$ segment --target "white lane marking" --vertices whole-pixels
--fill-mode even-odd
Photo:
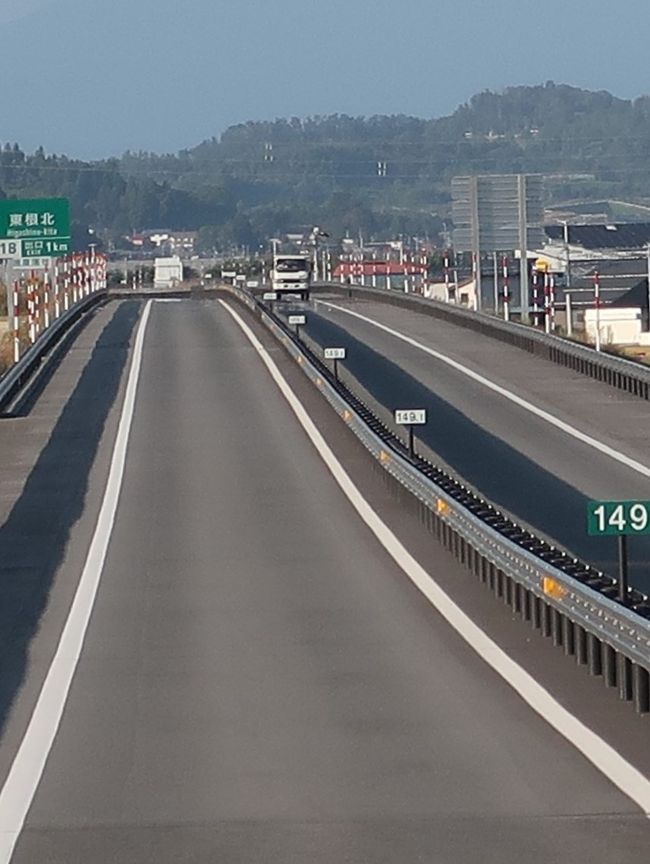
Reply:
[[[224,301],[220,300],[252,344],[313,444],[340,487],[359,515],[387,552],[441,615],[477,654],[537,713],[580,752],[618,788],[641,808],[645,816],[650,816],[650,781],[611,746],[567,710],[527,672],[513,660],[482,630],[469,618],[412,556],[364,498],[332,451],[271,357],[241,316]]]
[[[331,308],[361,320],[430,355],[536,416],[578,440],[638,473],[646,477],[650,477],[650,467],[636,460],[581,431],[528,401],[460,363],[407,335],[369,317],[327,301],[317,300],[315,302]]]
[[[116,513],[121,488],[143,352],[144,337],[151,306],[150,300],[145,307],[137,332],[129,375],[106,487],[97,522],[80,580],[55,653],[24,736],[0,794],[0,864],[9,864],[39,783],[59,726],[81,652],[97,593]]]

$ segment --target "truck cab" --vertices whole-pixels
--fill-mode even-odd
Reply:
[[[303,300],[308,301],[311,281],[312,266],[310,256],[302,254],[275,254],[273,261],[273,268],[271,272],[271,279],[273,291],[279,296],[292,294],[297,295]]]

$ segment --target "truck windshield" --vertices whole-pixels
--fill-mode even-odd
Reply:
[[[304,271],[308,270],[308,263],[303,259],[299,260],[277,260],[275,267],[277,272],[292,273]]]

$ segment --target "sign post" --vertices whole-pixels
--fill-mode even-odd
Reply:
[[[306,316],[301,314],[294,315],[288,315],[288,324],[295,327],[295,333],[298,340],[300,337],[300,327],[306,325]]]
[[[427,422],[427,414],[426,409],[397,409],[394,413],[394,418],[397,425],[407,426],[409,431],[409,454],[412,459],[415,455],[414,444],[414,425],[425,425]]]
[[[338,361],[346,359],[346,349],[343,347],[326,347],[324,350],[324,358],[327,360],[333,360],[333,370],[335,379],[338,383]]]
[[[589,536],[618,536],[618,554],[619,558],[618,579],[618,598],[620,602],[626,602],[628,595],[628,553],[627,536],[650,534],[650,501],[628,500],[621,501],[589,501],[587,507],[587,531]]]

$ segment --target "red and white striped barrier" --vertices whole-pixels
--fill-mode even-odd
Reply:
[[[12,283],[11,298],[11,330],[13,363],[18,362],[25,348],[35,343],[39,335],[84,297],[106,288],[107,282],[107,260],[105,255],[94,252],[87,254],[75,254],[53,260],[50,267],[41,272],[34,271]]]

